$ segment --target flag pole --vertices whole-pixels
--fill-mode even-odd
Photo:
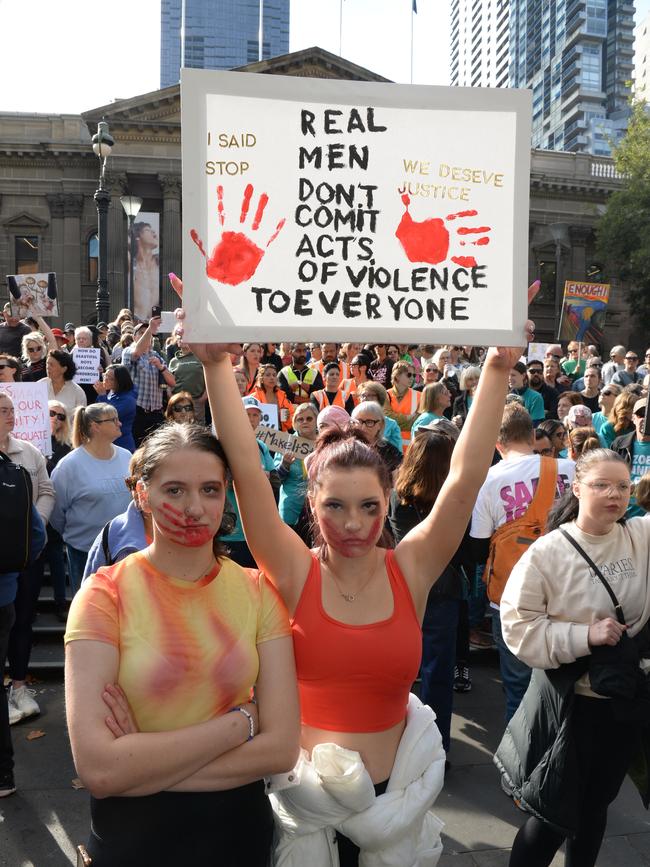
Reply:
[[[259,18],[258,41],[258,61],[262,62],[263,58],[263,0],[259,0]]]

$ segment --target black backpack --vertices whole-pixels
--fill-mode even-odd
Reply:
[[[7,455],[0,451],[0,573],[20,572],[29,564],[32,532],[32,510],[33,494],[31,478],[27,470],[11,461]]]

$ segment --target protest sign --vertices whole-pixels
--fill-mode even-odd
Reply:
[[[262,426],[275,428],[279,428],[278,409],[277,404],[269,404],[261,403],[260,405],[262,413],[262,419],[260,423]]]
[[[165,334],[172,333],[178,322],[173,311],[161,311],[161,323],[159,331]]]
[[[602,345],[604,326],[610,288],[610,284],[605,284],[565,281],[564,296],[560,328],[558,339],[569,341],[573,340],[581,343]]]
[[[531,97],[530,91],[427,87],[183,69],[182,74],[183,240],[186,328],[189,340],[259,341],[274,340],[342,340],[515,345],[521,342],[526,314]]]
[[[72,351],[72,355],[76,368],[76,372],[73,381],[79,384],[91,384],[97,382],[99,378],[99,369],[101,361],[101,350],[97,348],[86,348],[77,347]]]
[[[56,275],[53,271],[48,273],[7,275],[7,281],[12,315],[22,319],[28,316],[58,316],[58,311]]]
[[[256,431],[256,438],[265,443],[271,452],[276,452],[293,455],[297,458],[304,458],[314,450],[315,446],[314,441],[292,435],[273,428],[260,425]]]
[[[0,383],[0,389],[10,395],[14,404],[15,420],[13,434],[18,440],[25,440],[31,443],[47,456],[52,453],[47,384],[44,379],[34,383]]]
[[[532,342],[528,344],[527,355],[527,361],[544,361],[547,349],[550,344],[546,343],[538,343]]]

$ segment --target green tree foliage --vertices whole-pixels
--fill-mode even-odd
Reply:
[[[614,153],[616,167],[624,176],[624,188],[612,195],[608,201],[607,209],[597,226],[597,246],[599,256],[605,261],[607,272],[629,283],[631,287],[628,294],[631,310],[636,316],[640,326],[650,330],[650,117],[647,112],[645,101],[635,101],[632,106],[632,114],[627,134]]]

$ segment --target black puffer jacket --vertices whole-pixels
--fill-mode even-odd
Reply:
[[[579,826],[580,798],[581,783],[574,743],[571,733],[571,720],[575,697],[574,684],[589,668],[589,656],[564,666],[557,669],[545,671],[534,669],[529,687],[519,707],[509,723],[494,758],[495,764],[512,788],[516,799],[531,813],[568,836],[574,836]],[[646,810],[650,799],[650,727],[640,729],[639,742],[628,772],[639,791]]]

